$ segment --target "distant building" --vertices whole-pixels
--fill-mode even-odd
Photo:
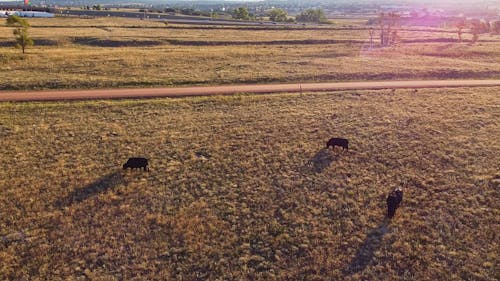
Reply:
[[[14,12],[8,11],[0,10],[0,18],[4,18],[9,16],[11,12],[12,13]]]
[[[381,10],[386,11],[410,11],[411,9],[411,7],[410,6],[402,5],[381,5],[380,8]]]
[[[11,15],[16,15],[20,17],[39,18],[53,18],[55,14],[51,13],[36,11],[6,11],[0,10],[0,17],[7,17]]]

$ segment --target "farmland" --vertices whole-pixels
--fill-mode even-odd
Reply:
[[[145,100],[30,103],[0,103],[0,214],[0,280],[11,280],[382,280],[498,280],[499,223],[500,101],[497,88],[354,91],[257,96],[251,95]],[[405,188],[403,203],[392,222],[385,221],[385,195],[397,185]],[[151,163],[150,172],[122,171],[121,166],[130,156],[146,156]],[[350,140],[350,152],[324,150],[325,143],[331,136],[344,136]],[[74,47],[71,42],[64,52],[74,49],[77,62],[81,51],[96,52],[96,47]],[[122,51],[103,47],[102,53]]]
[[[455,31],[451,29],[404,28],[400,31],[401,43],[395,46],[386,48],[370,48],[368,27],[361,23],[337,21],[334,25],[318,27],[240,27],[200,26],[165,24],[161,22],[111,18],[82,19],[72,18],[57,18],[53,19],[30,19],[30,33],[35,40],[35,47],[29,48],[25,56],[12,47],[13,36],[10,27],[0,26],[0,90],[13,90],[136,87],[259,83],[339,81],[437,79],[487,79],[500,77],[500,35],[481,35],[478,43],[469,45],[471,34],[464,34],[466,42],[458,43]]]

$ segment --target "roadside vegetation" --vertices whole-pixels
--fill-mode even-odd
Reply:
[[[338,20],[331,27],[296,24],[289,28],[268,26],[242,27],[166,25],[162,22],[127,19],[100,18],[92,19],[57,18],[53,19],[30,19],[30,35],[36,46],[28,49],[24,57],[15,50],[11,27],[0,26],[0,90],[17,90],[71,88],[139,87],[246,83],[406,79],[478,79],[498,78],[500,74],[500,35],[482,35],[477,44],[471,45],[472,34],[463,33],[463,42],[458,42],[456,30],[405,28],[399,31],[397,43],[385,48],[379,46],[378,33],[374,34],[370,43],[370,26]]]
[[[179,99],[41,103],[0,103],[0,214],[0,280],[164,280],[168,279],[201,280],[498,280],[499,224],[500,152],[499,87],[467,89],[355,91],[348,92],[258,96],[250,95]],[[385,196],[398,185],[404,188],[403,204],[390,224],[385,219]],[[121,165],[133,155],[150,158],[150,172],[122,171]],[[347,137],[350,142],[349,152],[324,150],[325,143],[332,136]]]

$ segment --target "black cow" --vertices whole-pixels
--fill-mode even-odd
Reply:
[[[403,198],[403,193],[402,188],[398,187],[389,194],[386,201],[387,201],[388,213],[388,217],[391,218],[395,215],[396,210],[399,206]]]
[[[348,150],[348,140],[343,138],[332,138],[327,142],[326,147],[327,149],[331,146],[334,150],[335,146],[339,146],[343,148],[343,150]]]
[[[130,169],[140,168],[138,169],[143,168],[145,172],[148,168],[147,169],[148,163],[148,159],[144,158],[129,158],[125,164],[123,165],[123,169],[132,168]]]

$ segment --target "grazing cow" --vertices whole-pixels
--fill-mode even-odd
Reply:
[[[395,215],[396,210],[401,202],[403,198],[403,193],[402,188],[398,187],[389,194],[386,201],[387,201],[388,213],[388,217],[391,218]]]
[[[140,168],[138,169],[143,168],[145,172],[148,168],[147,169],[148,163],[148,159],[144,158],[129,158],[125,164],[123,165],[123,169],[132,168],[130,169]]]
[[[327,142],[326,146],[327,150],[331,145],[334,150],[335,146],[339,146],[343,148],[343,150],[348,150],[348,140],[343,138],[332,138]]]

